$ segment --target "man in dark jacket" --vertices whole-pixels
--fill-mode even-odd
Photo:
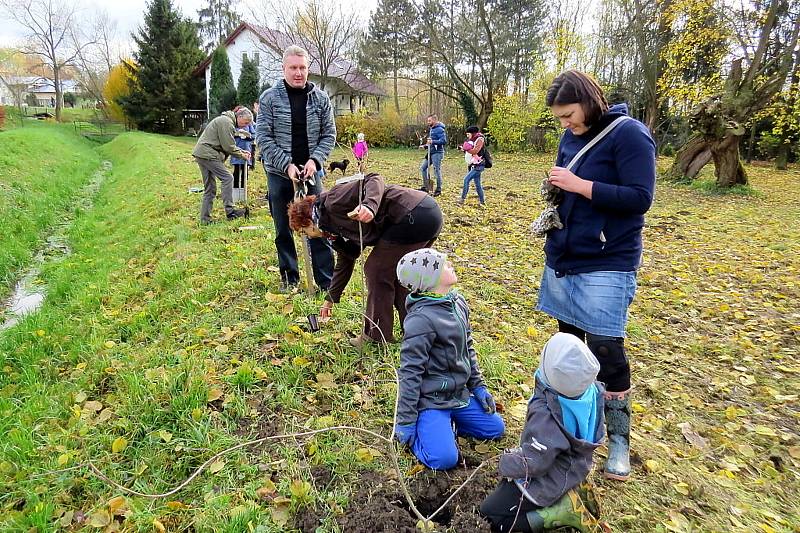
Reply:
[[[221,191],[224,208],[228,219],[234,219],[246,215],[245,211],[235,209],[233,199],[233,177],[224,164],[225,159],[230,155],[235,155],[249,162],[251,154],[238,148],[234,140],[235,128],[243,128],[252,122],[252,114],[247,108],[242,108],[235,113],[231,111],[225,111],[209,123],[198,140],[192,154],[200,169],[204,186],[204,192],[201,205],[200,216],[200,222],[204,225],[212,223],[211,213],[217,190],[216,183],[217,178],[221,181],[222,185]]]
[[[297,46],[289,46],[283,54],[283,80],[261,94],[259,104],[256,137],[268,178],[269,205],[276,231],[275,244],[277,249],[282,289],[288,290],[300,283],[296,250],[287,214],[287,206],[295,197],[295,184],[302,180],[307,180],[308,194],[319,194],[322,190],[322,169],[335,144],[336,131],[330,99],[327,94],[308,81],[309,56],[306,50]],[[328,290],[333,272],[333,252],[325,239],[309,239],[315,283],[322,290]]]
[[[440,196],[442,188],[441,165],[444,155],[444,151],[447,140],[445,125],[438,121],[437,115],[432,114],[427,117],[426,121],[429,128],[429,132],[426,142],[419,147],[422,149],[426,149],[428,152],[420,167],[423,183],[421,190],[429,192],[430,182],[429,167],[433,166],[436,178],[436,187],[432,194],[434,196]]]

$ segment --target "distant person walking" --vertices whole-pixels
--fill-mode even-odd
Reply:
[[[306,50],[297,46],[289,46],[283,54],[283,80],[261,94],[259,104],[256,138],[268,179],[269,205],[275,227],[275,238],[282,289],[289,290],[298,285],[300,279],[295,245],[287,213],[287,206],[295,198],[295,184],[302,180],[314,180],[313,184],[308,184],[308,195],[319,195],[322,191],[322,169],[335,144],[336,130],[331,104],[327,94],[308,81],[309,56]],[[309,242],[315,283],[322,290],[328,291],[333,273],[333,251],[325,238],[310,238]]]
[[[624,339],[629,307],[636,291],[636,274],[641,262],[644,215],[652,204],[655,185],[655,144],[646,126],[630,117],[625,103],[609,106],[600,86],[589,75],[571,69],[556,77],[546,93],[546,104],[565,130],[559,145],[556,162],[549,172],[549,183],[565,192],[557,209],[563,229],[551,228],[547,233],[545,245],[545,266],[539,292],[538,309],[558,320],[559,331],[573,334],[585,342],[600,363],[599,381],[606,385],[605,410],[608,439],[608,455],[604,468],[605,477],[626,480],[631,472],[629,459],[631,402],[631,370],[624,346]],[[593,141],[597,141],[588,151],[580,152]]]
[[[231,111],[226,111],[211,121],[200,136],[192,153],[200,169],[204,187],[204,192],[201,204],[200,215],[200,223],[206,225],[214,222],[211,216],[213,202],[217,192],[216,179],[221,180],[221,194],[226,215],[229,220],[245,216],[246,211],[235,209],[233,199],[233,177],[223,163],[229,155],[234,155],[244,160],[250,160],[250,152],[243,150],[237,146],[234,137],[237,128],[246,128],[252,121],[252,113],[246,108],[240,108],[235,114]]]
[[[437,115],[432,114],[427,117],[426,122],[429,129],[428,135],[426,141],[418,148],[427,150],[427,154],[420,167],[422,179],[422,185],[421,190],[431,193],[434,196],[439,196],[442,191],[442,184],[441,165],[444,155],[445,146],[447,142],[447,137],[444,123],[438,121]],[[429,191],[429,175],[431,166],[433,166],[436,179],[435,191]]]
[[[479,205],[485,208],[485,197],[481,179],[482,174],[485,168],[484,153],[485,139],[478,127],[473,125],[468,127],[465,132],[467,138],[461,147],[464,152],[468,171],[464,178],[461,196],[457,201],[458,205],[463,205],[467,197],[469,191],[470,183],[474,182],[477,195],[479,199]]]

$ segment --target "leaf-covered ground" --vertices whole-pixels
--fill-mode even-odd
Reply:
[[[89,459],[119,483],[145,493],[163,492],[178,484],[215,453],[246,439],[344,424],[389,434],[395,385],[386,363],[397,365],[397,347],[358,354],[345,339],[359,328],[361,284],[355,277],[331,324],[313,336],[305,330],[305,316],[317,310],[321,297],[279,294],[271,221],[262,206],[249,221],[197,227],[199,196],[186,191],[200,181],[186,142],[157,136],[127,133],[100,150],[115,166],[92,211],[79,217],[72,230],[73,255],[45,272],[52,296],[41,312],[0,337],[0,469],[0,528],[13,531],[97,529],[143,531],[414,531],[414,524],[384,449],[378,441],[354,432],[332,432],[237,451],[215,462],[183,491],[159,501],[127,496],[89,474],[84,465]],[[645,234],[645,257],[629,330],[629,353],[635,373],[634,476],[625,485],[595,478],[607,522],[618,531],[795,531],[800,520],[800,442],[798,408],[800,315],[797,247],[800,240],[800,172],[750,166],[752,189],[748,195],[715,195],[696,188],[660,183]],[[471,307],[481,366],[505,411],[509,437],[498,443],[462,442],[465,464],[452,473],[434,475],[420,470],[405,452],[400,465],[422,511],[430,513],[477,464],[516,442],[541,346],[555,329],[554,322],[533,310],[543,261],[542,242],[530,239],[527,228],[540,209],[537,184],[550,156],[500,155],[495,168],[484,174],[489,210],[477,209],[474,192],[464,208],[454,205],[464,171],[461,156],[451,152],[445,162],[445,229],[438,243],[452,258]],[[474,509],[495,481],[491,466],[441,515],[439,531],[482,531]],[[373,150],[371,167],[393,182],[417,186],[420,151]],[[263,173],[257,173],[251,198],[263,194]]]

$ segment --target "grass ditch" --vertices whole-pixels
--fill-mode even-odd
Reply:
[[[252,220],[198,227],[199,196],[186,191],[200,180],[186,141],[128,132],[99,149],[115,165],[92,209],[78,217],[70,233],[73,255],[42,273],[52,290],[42,310],[0,338],[0,462],[0,530],[75,530],[89,525],[137,531],[413,531],[415,522],[404,506],[385,451],[357,434],[333,433],[236,452],[225,457],[169,501],[125,497],[80,469],[40,476],[43,472],[71,468],[90,458],[114,480],[142,492],[161,492],[175,486],[212,455],[245,439],[338,425],[354,425],[389,435],[395,385],[384,364],[397,365],[397,350],[357,353],[345,339],[359,328],[360,279],[356,276],[331,324],[314,336],[304,329],[305,316],[317,309],[321,298],[277,294],[278,278],[270,219],[265,207],[254,208]],[[784,252],[797,246],[798,193],[789,186],[799,174],[753,169],[752,180],[761,195],[719,197],[661,183],[648,223],[641,286],[632,313],[629,348],[637,389],[634,401],[634,481],[623,485],[596,479],[608,522],[625,531],[790,531],[798,521],[798,372],[798,257]],[[484,179],[490,210],[479,210],[473,196],[462,209],[454,205],[464,161],[452,153],[445,160],[445,230],[437,246],[450,253],[470,305],[480,362],[508,422],[509,437],[498,443],[461,442],[467,467],[445,474],[420,473],[406,452],[400,461],[422,506],[437,504],[480,461],[517,442],[540,348],[555,328],[551,320],[532,312],[542,263],[540,243],[530,241],[526,227],[541,206],[534,199],[540,175],[551,158],[509,155]],[[491,467],[442,519],[439,531],[481,531],[473,510],[493,482]],[[376,149],[370,163],[391,181],[416,186],[419,152]],[[263,172],[253,176],[251,197],[263,195]],[[240,225],[265,225],[266,231],[236,231]]]
[[[68,126],[48,126],[36,125],[0,133],[0,166],[3,170],[0,180],[0,298],[5,296],[22,268],[30,262],[47,230],[66,212],[70,210],[76,193],[90,178],[94,170],[98,168],[100,160],[93,144],[72,134]]]

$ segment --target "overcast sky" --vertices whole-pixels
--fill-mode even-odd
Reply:
[[[90,15],[92,11],[103,10],[108,14],[110,19],[117,22],[117,31],[120,43],[130,45],[130,34],[135,31],[143,22],[147,0],[84,0],[80,3],[85,6],[84,15]],[[2,14],[3,23],[0,27],[0,46],[12,46],[18,42],[24,33],[13,20]],[[208,4],[207,0],[173,0],[173,5],[179,9],[184,16],[197,21],[197,11],[203,6]],[[259,0],[241,0],[237,6],[237,10],[244,16],[245,20],[253,20],[251,6],[259,5]],[[358,13],[366,20],[370,11],[377,5],[377,0],[360,0],[358,4]],[[346,0],[338,0],[345,10],[351,10],[356,7],[353,2]],[[68,2],[72,0],[55,0],[59,2]]]

